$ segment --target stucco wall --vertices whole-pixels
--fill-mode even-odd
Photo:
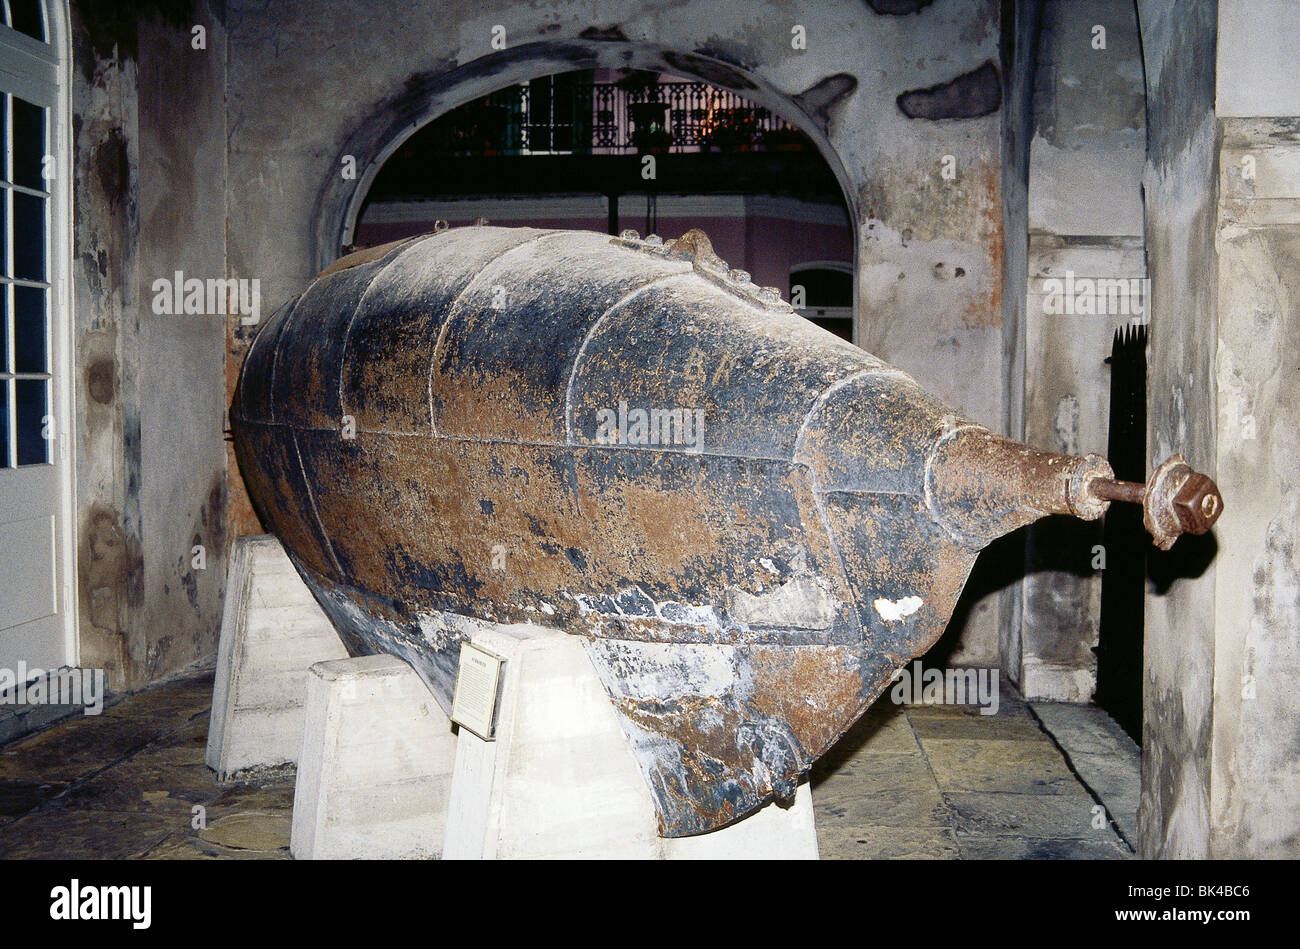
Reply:
[[[1300,287],[1300,95],[1260,76],[1256,59],[1300,29],[1300,9],[1286,3],[1138,1],[1147,71],[1148,162],[1144,176],[1148,246],[1153,292],[1148,451],[1153,463],[1175,449],[1216,478],[1224,498],[1224,515],[1211,536],[1181,539],[1169,554],[1154,558],[1146,618],[1143,789],[1139,822],[1140,852],[1147,857],[1295,857],[1300,854],[1300,770],[1295,739],[1300,721],[1292,690],[1300,667],[1300,564],[1296,552],[1300,404],[1291,384],[1300,337],[1295,304]]]
[[[201,2],[191,8],[144,4],[129,12],[99,4],[72,4],[72,93],[75,188],[72,288],[76,377],[73,382],[77,430],[76,501],[80,664],[107,669],[113,689],[136,688],[214,653],[225,579],[225,468],[222,441],[225,398],[221,316],[153,314],[151,283],[178,270],[200,277],[224,277],[225,186],[224,39],[220,9]],[[205,49],[191,46],[194,24],[205,28]]]
[[[1300,678],[1300,399],[1296,392],[1300,331],[1300,90],[1292,71],[1288,84],[1277,83],[1259,66],[1271,52],[1274,63],[1295,49],[1280,45],[1300,34],[1300,6],[1223,0],[1219,3],[1217,112],[1220,130],[1216,247],[1218,254],[1216,377],[1218,482],[1225,496],[1225,513],[1218,529],[1214,607],[1214,681],[1209,850],[1213,857],[1300,857],[1300,711],[1293,687]]]
[[[1139,0],[1138,7],[1146,71],[1148,147],[1145,174],[1145,228],[1152,295],[1148,385],[1147,453],[1150,471],[1171,453],[1181,452],[1193,467],[1215,477],[1217,403],[1213,340],[1217,339],[1215,230],[1217,135],[1214,113],[1214,63],[1216,4],[1204,1]],[[1146,610],[1142,796],[1139,818],[1139,850],[1146,857],[1194,857],[1208,854],[1214,631],[1214,593],[1217,540],[1215,534],[1182,538],[1168,554],[1151,553],[1148,573],[1158,579],[1149,585]],[[1225,519],[1235,516],[1236,496],[1225,492]]]

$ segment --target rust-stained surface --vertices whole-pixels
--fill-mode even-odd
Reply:
[[[582,636],[647,779],[666,837],[709,832],[793,791],[798,781],[912,658],[926,651],[942,633],[977,553],[989,541],[1050,512],[1099,517],[1107,503],[1088,488],[1113,476],[1105,461],[1037,452],[957,417],[901,372],[800,318],[776,294],[726,267],[698,231],[671,242],[579,232],[479,226],[441,232],[340,261],[270,319],[249,348],[231,412],[237,455],[251,498],[355,653],[382,651],[405,657],[448,709],[467,619],[542,624]],[[658,445],[636,422],[636,410],[677,411],[693,428],[663,421]]]

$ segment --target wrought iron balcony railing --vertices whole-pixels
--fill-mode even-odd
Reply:
[[[800,150],[813,147],[802,133],[767,110],[739,96],[701,82],[649,83],[635,86],[624,83],[594,83],[562,75],[507,88],[444,115],[421,132],[425,153],[447,155],[624,154],[648,151],[694,152],[703,151]]]

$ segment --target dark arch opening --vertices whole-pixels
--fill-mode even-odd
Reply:
[[[382,244],[433,230],[439,219],[460,226],[481,218],[503,225],[618,231],[627,228],[672,237],[698,226],[710,234],[716,250],[728,262],[751,273],[755,282],[786,292],[793,272],[811,257],[827,264],[845,287],[834,299],[809,302],[836,308],[833,314],[808,310],[805,315],[846,339],[852,339],[855,244],[851,211],[837,175],[809,134],[763,105],[709,82],[651,70],[594,68],[545,74],[498,88],[402,131],[396,146],[384,145],[351,200],[340,252]]]
[[[760,76],[706,56],[661,49],[638,43],[598,38],[580,41],[542,42],[520,45],[443,70],[412,75],[401,90],[377,104],[376,109],[354,129],[329,165],[316,200],[314,214],[317,270],[336,260],[343,246],[352,242],[354,225],[375,177],[391,155],[413,134],[443,113],[513,84],[576,69],[643,69],[698,80],[739,95],[772,112],[808,137],[839,183],[853,233],[855,260],[857,219],[855,195],[840,157],[825,135],[824,126],[807,113],[796,98],[778,90]]]

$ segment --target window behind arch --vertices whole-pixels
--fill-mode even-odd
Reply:
[[[850,265],[837,263],[817,263],[792,268],[790,278],[790,299],[801,314],[815,324],[851,342],[853,338],[853,279]]]

